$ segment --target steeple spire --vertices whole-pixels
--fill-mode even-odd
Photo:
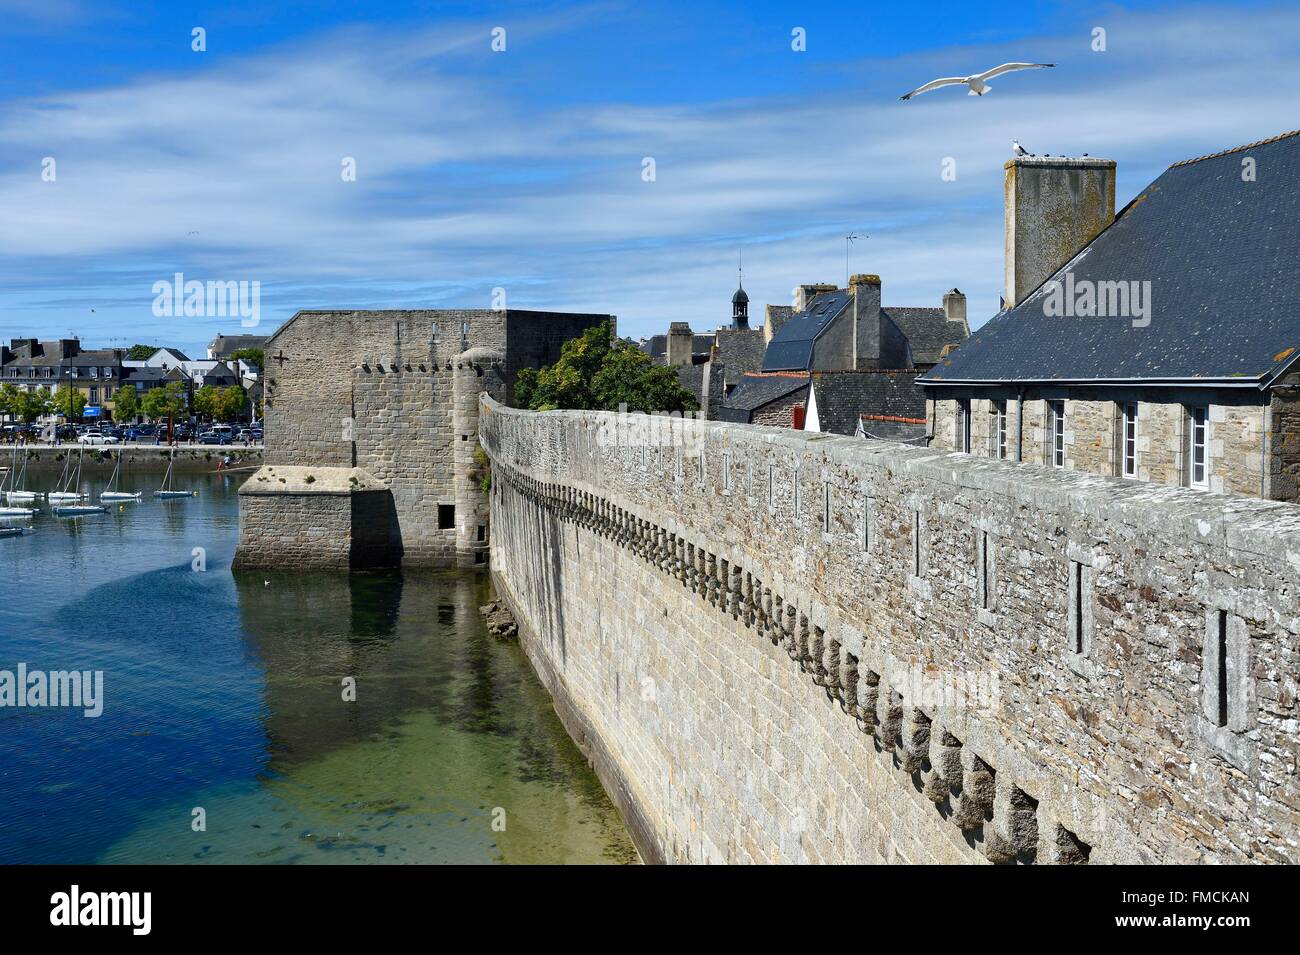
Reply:
[[[748,297],[743,288],[743,249],[739,251],[738,274],[738,288],[732,297],[733,310],[732,329],[748,329]]]

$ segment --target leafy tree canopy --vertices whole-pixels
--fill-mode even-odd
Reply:
[[[86,395],[78,390],[72,388],[67,384],[63,384],[58,387],[53,403],[55,411],[69,421],[79,420],[87,403]]]
[[[515,402],[517,406],[537,410],[569,409],[586,410],[617,410],[624,405],[630,411],[651,413],[695,411],[699,406],[695,396],[681,385],[673,368],[654,364],[651,357],[626,341],[611,341],[609,325],[605,323],[587,330],[583,335],[564,344],[560,357],[554,364],[538,370],[521,369],[515,383]]]
[[[156,387],[146,392],[141,403],[141,409],[148,417],[156,421],[170,417],[175,418],[184,414],[186,407],[186,390],[184,382],[174,381],[160,387]]]
[[[158,350],[156,346],[141,344],[135,344],[128,350],[127,359],[134,361],[143,361],[148,359]]]
[[[125,384],[118,387],[114,392],[113,402],[114,406],[113,411],[115,419],[119,421],[127,421],[134,418],[140,411],[140,401],[135,387],[129,384]]]
[[[219,422],[228,422],[234,420],[243,413],[247,404],[247,398],[243,390],[239,386],[220,387],[205,385],[197,390],[194,395],[194,409],[197,414],[205,416]]]
[[[253,366],[260,372],[264,366],[264,351],[260,348],[246,348],[235,351],[230,356],[232,360],[242,360]]]

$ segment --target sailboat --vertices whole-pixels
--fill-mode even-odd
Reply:
[[[24,490],[27,465],[27,456],[24,452],[21,470],[14,476],[14,468],[10,468],[10,475],[13,479],[11,483],[11,489],[5,492],[4,497],[7,502],[19,504],[36,500],[38,496],[36,492]],[[16,445],[14,449],[16,469],[18,449]]]
[[[29,518],[37,513],[37,509],[17,506],[1,506],[0,511],[0,518]],[[15,456],[14,465],[7,470],[4,483],[16,486],[17,474],[17,447],[15,446]],[[7,501],[10,492],[6,491],[5,496]]]
[[[141,492],[126,492],[114,489],[119,476],[122,457],[122,452],[119,451],[114,469],[106,488],[99,496],[100,501],[139,501],[142,496]]]
[[[174,449],[173,448],[163,483],[161,488],[152,493],[154,497],[164,499],[183,498],[195,496],[194,492],[174,489]]]
[[[71,464],[72,456],[70,451],[65,458],[64,470],[55,491],[49,492],[46,496],[47,500],[52,503],[57,502],[80,501],[82,496],[79,492],[73,490],[74,481],[71,471]],[[78,475],[80,470],[80,459],[77,467]],[[84,447],[80,449],[84,455]],[[79,476],[75,483],[79,484]]]
[[[86,503],[78,503],[85,495],[78,492],[73,499],[75,503],[58,505],[53,505],[51,509],[53,514],[63,517],[88,515],[89,514],[104,513],[108,510],[104,506]],[[81,448],[75,473],[75,480],[71,481],[64,493],[71,493],[73,487],[80,487],[82,464],[84,457],[84,447]],[[53,495],[49,496],[53,499]]]

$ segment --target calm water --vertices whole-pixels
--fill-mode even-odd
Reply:
[[[127,476],[124,489],[146,491],[143,503],[117,506],[108,514],[74,520],[37,517],[26,536],[0,540],[0,668],[104,670],[104,715],[86,719],[80,710],[0,708],[0,862],[522,863],[631,861],[636,857],[616,812],[560,724],[520,649],[486,634],[476,608],[488,599],[484,577],[461,573],[334,575],[230,573],[238,522],[236,477],[178,477],[200,496],[175,503],[150,499],[161,474]],[[341,680],[356,677],[356,703],[343,703]],[[191,830],[195,806],[206,810],[206,832]],[[194,548],[206,549],[206,571],[192,570]]]

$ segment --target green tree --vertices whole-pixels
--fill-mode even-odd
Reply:
[[[264,365],[264,351],[260,348],[248,348],[237,350],[230,355],[231,360],[242,360],[255,367],[260,373]]]
[[[0,416],[5,415],[17,415],[17,411],[19,396],[23,393],[15,385],[7,383],[0,386]]]
[[[119,422],[130,422],[140,413],[140,401],[135,386],[128,384],[118,386],[114,393],[114,418]]]
[[[141,409],[148,417],[155,421],[182,416],[186,409],[186,391],[184,382],[174,381],[160,387],[156,387],[146,392],[141,403]]]
[[[53,406],[56,413],[63,416],[66,421],[70,422],[79,421],[87,402],[84,394],[65,383],[59,386],[54,398]]]
[[[516,406],[537,410],[567,409],[590,410],[617,410],[623,405],[629,410],[648,413],[694,411],[699,407],[695,396],[681,385],[673,368],[654,364],[650,356],[624,341],[611,341],[609,324],[602,324],[565,343],[557,362],[540,370],[524,369],[517,375],[514,392]]]
[[[23,422],[29,424],[41,417],[52,413],[53,403],[47,388],[42,390],[24,395],[19,412],[19,416]]]
[[[138,361],[144,361],[148,359],[158,350],[156,346],[141,344],[136,344],[129,349],[127,355],[127,360]]]
[[[233,422],[245,414],[249,399],[241,386],[233,385],[221,389],[217,400],[218,420],[225,422]]]
[[[194,391],[193,402],[193,410],[197,415],[211,419],[217,417],[217,408],[218,396],[220,389],[211,385],[205,385]]]

